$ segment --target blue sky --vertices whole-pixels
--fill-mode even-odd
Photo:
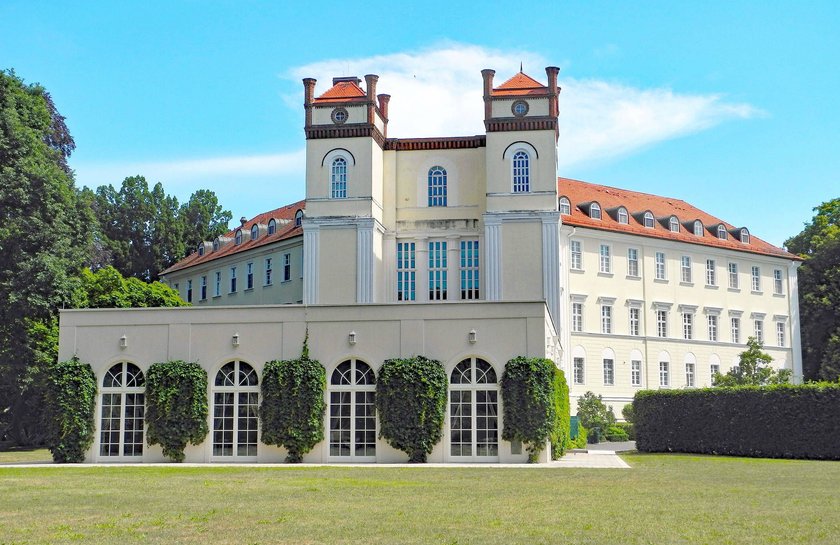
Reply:
[[[500,82],[520,69],[544,81],[546,64],[561,66],[559,175],[592,182],[680,198],[778,245],[801,229],[818,203],[840,196],[840,112],[836,96],[840,83],[840,2],[611,2],[441,2],[403,3],[322,1],[315,4],[244,1],[67,2],[7,0],[0,3],[0,68],[12,68],[28,82],[41,82],[52,94],[78,145],[71,161],[81,185],[120,184],[124,177],[141,173],[184,201],[196,189],[212,188],[237,219],[304,197],[302,76],[318,77],[320,94],[332,75],[380,74],[379,91],[392,94],[390,137],[465,135],[482,132],[480,68],[494,68]]]

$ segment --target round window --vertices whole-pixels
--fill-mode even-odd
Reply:
[[[346,122],[349,116],[348,111],[344,108],[337,108],[332,111],[331,117],[333,122],[338,125],[342,124]]]
[[[529,107],[528,103],[522,100],[518,100],[513,103],[511,109],[514,116],[518,117],[522,117],[526,115],[529,111]]]

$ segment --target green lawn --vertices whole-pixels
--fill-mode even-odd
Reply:
[[[710,543],[765,544],[780,543],[836,544],[840,538],[840,462],[788,461],[678,455],[625,455],[631,470],[400,468],[224,468],[144,467],[0,468],[0,543],[237,543],[330,544],[349,543],[522,544],[589,543],[621,544]]]

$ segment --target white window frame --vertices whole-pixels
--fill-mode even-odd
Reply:
[[[629,224],[629,215],[627,209],[623,207],[619,207],[617,214],[618,222],[621,224]]]
[[[681,256],[681,281],[684,283],[692,283],[692,277],[691,256]]]
[[[100,383],[101,387],[98,397],[99,407],[96,451],[98,458],[111,461],[123,459],[136,461],[142,457],[145,450],[145,376],[142,370],[133,362],[123,361],[110,366]],[[118,378],[119,382],[117,386],[106,386],[105,381],[110,377]],[[106,446],[116,446],[116,454],[103,452]],[[105,403],[105,395],[109,396],[110,403]],[[133,403],[129,403],[128,396],[132,396]],[[131,429],[127,429],[127,423],[131,423]],[[116,441],[109,440],[115,435]],[[130,368],[133,374],[128,374]],[[103,441],[107,436],[109,441]],[[118,367],[118,372],[113,372]]]
[[[729,289],[739,289],[739,285],[738,264],[735,262],[729,262],[728,265]]]
[[[785,323],[781,321],[776,321],[776,332],[777,336],[776,338],[778,347],[785,347],[786,337],[786,328]]]
[[[347,461],[372,461],[376,459],[376,436],[378,429],[375,406],[376,377],[374,369],[367,362],[354,358],[350,358],[339,363],[329,375],[327,386],[328,409],[330,417],[326,419],[326,446],[328,459]],[[373,432],[372,441],[363,440],[360,445],[357,440],[360,433],[369,434]],[[349,362],[349,369],[345,375],[339,369]],[[341,454],[341,449],[345,444],[349,449],[349,454]],[[349,407],[349,415],[341,414],[341,408]],[[364,454],[357,454],[357,449],[361,445],[365,450]],[[349,394],[349,403],[345,403],[342,394]],[[341,420],[345,420],[349,428],[345,429]],[[364,428],[356,429],[360,422],[364,424]],[[349,440],[345,439],[345,433],[349,433]],[[342,424],[335,429],[335,424]],[[373,423],[373,430],[368,426]],[[373,448],[372,454],[368,449]],[[338,454],[334,449],[338,448]]]
[[[611,386],[615,384],[615,366],[614,359],[608,358],[603,358],[603,380],[605,386]]]
[[[613,308],[612,305],[601,305],[601,334],[612,334],[612,312]]]
[[[695,379],[696,375],[696,364],[693,362],[685,362],[686,383],[686,387],[692,388],[695,387],[696,381]]]
[[[657,337],[664,338],[668,338],[668,310],[662,309],[657,309],[656,311]]]
[[[706,285],[712,287],[716,286],[716,263],[714,259],[706,259]]]
[[[459,254],[460,274],[460,294],[461,300],[477,300],[480,298],[479,279],[480,267],[479,240],[474,240],[462,239],[460,242]]]
[[[530,192],[530,178],[531,170],[530,165],[531,159],[529,153],[523,149],[519,149],[514,152],[511,158],[511,169],[512,193],[525,193]]]
[[[680,227],[678,219],[674,216],[670,216],[672,217],[669,220],[669,230],[672,232],[679,233],[680,231]]]
[[[335,199],[342,199],[347,198],[348,162],[346,158],[342,156],[338,156],[332,160],[330,168],[330,198]]]
[[[693,232],[695,236],[702,237],[704,236],[704,232],[705,230],[703,225],[701,221],[699,220],[695,220],[693,227]]]
[[[583,259],[582,242],[579,240],[570,240],[570,268],[574,270],[583,270]]]
[[[431,240],[428,243],[428,285],[429,301],[440,301],[447,300],[448,296],[448,248],[447,241]]]
[[[659,387],[670,387],[669,364],[670,362],[666,361],[659,361]]]
[[[629,307],[629,335],[634,336],[640,336],[641,328],[641,309],[638,307]]]
[[[590,214],[590,218],[600,220],[602,219],[602,210],[598,202],[591,203],[589,208]]]
[[[585,359],[582,357],[573,357],[573,378],[574,384],[585,384]]]
[[[628,248],[628,276],[636,278],[640,277],[639,258],[639,250],[636,248]]]
[[[751,288],[752,292],[761,293],[761,272],[759,266],[755,265],[751,267]]]
[[[246,290],[250,290],[254,288],[253,275],[253,262],[246,263]]]
[[[740,343],[740,336],[741,322],[740,317],[734,316],[730,318],[731,343],[738,344]]]
[[[446,169],[438,164],[429,169],[427,176],[427,191],[428,199],[427,201],[428,207],[447,207],[448,179],[448,175]]]
[[[631,360],[631,386],[637,387],[641,387],[641,360]]]
[[[210,395],[211,433],[210,437],[211,447],[211,460],[256,461],[259,449],[260,439],[258,411],[260,399],[259,375],[255,367],[244,361],[234,360],[223,364],[211,377]],[[253,411],[243,418],[253,421],[254,429],[248,428],[245,432],[254,431],[253,442],[246,440],[245,445],[253,445],[253,454],[239,454],[241,431],[239,427],[243,421],[241,394],[247,395],[245,407]],[[217,399],[216,394],[233,394],[233,401],[230,422],[232,430],[217,429],[218,420]],[[216,440],[217,433],[230,431],[232,440],[231,442],[232,454],[219,454],[216,450],[218,444]],[[217,385],[219,375],[225,367],[233,362],[233,385]],[[257,384],[242,384],[241,381],[249,375],[242,376],[248,370],[242,370],[243,364],[249,368]]]
[[[572,302],[572,332],[583,332],[583,303],[579,302]]]
[[[719,324],[718,315],[714,314],[709,314],[707,317],[708,333],[709,341],[716,342],[719,340],[718,334]]]
[[[221,295],[221,278],[222,274],[221,271],[216,271],[215,274],[215,283],[214,296],[216,297],[220,297]]]
[[[660,280],[667,280],[666,263],[666,257],[664,252],[655,252],[654,259],[655,257],[655,279]]]
[[[774,295],[784,295],[783,273],[781,269],[774,269]]]
[[[413,241],[403,241],[397,243],[397,301],[416,301],[416,243]]]
[[[558,204],[558,209],[561,215],[571,215],[571,204],[568,198],[564,196],[559,199]]]
[[[599,249],[599,272],[606,274],[612,274],[612,268],[611,249],[608,244],[600,244]]]
[[[645,228],[653,229],[655,226],[655,218],[651,212],[648,211],[644,213],[643,220],[643,224]]]
[[[694,314],[690,312],[682,312],[683,320],[683,338],[686,340],[692,340],[693,336]]]
[[[283,278],[282,282],[289,282],[291,279],[291,253],[288,252],[283,254]]]
[[[763,344],[764,340],[763,319],[754,319],[754,329],[755,337],[758,341],[758,342]]]
[[[272,257],[267,257],[269,258],[265,258],[264,265],[264,286],[271,286],[273,283],[273,278]]]

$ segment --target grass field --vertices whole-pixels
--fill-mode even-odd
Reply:
[[[352,543],[387,544],[591,543],[620,544],[715,543],[726,544],[838,543],[840,532],[840,463],[673,455],[625,455],[631,470],[407,468],[314,468],[144,467],[0,468],[0,543],[144,543],[329,544]]]

